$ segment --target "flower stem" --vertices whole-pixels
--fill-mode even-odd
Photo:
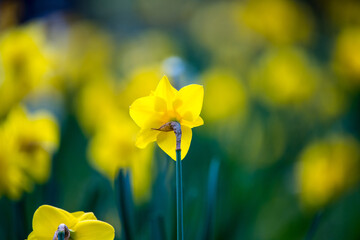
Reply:
[[[207,192],[208,190],[207,196],[208,194],[207,201],[207,206],[206,217],[204,220],[205,225],[204,226],[204,230],[203,239],[205,240],[214,239],[214,219],[215,215],[216,201],[218,181],[220,162],[217,158],[213,158],[210,164],[208,179],[208,187]]]
[[[305,240],[312,240],[314,237],[318,228],[320,222],[323,214],[323,211],[321,210],[319,210],[315,215],[310,226],[310,228],[306,235]]]
[[[176,137],[176,185],[177,207],[177,240],[182,240],[184,239],[183,234],[183,200],[182,177],[182,171],[181,148],[181,142],[182,132],[180,123],[176,121],[172,121],[167,123],[166,123],[159,128],[153,128],[153,130],[163,131],[166,132],[173,131]]]
[[[182,167],[181,154],[181,150],[177,148],[176,153],[176,180],[177,210],[177,240],[182,240],[184,239],[183,234],[183,198],[182,179]]]
[[[134,207],[133,203],[131,187],[131,182],[130,173],[128,169],[125,173],[124,169],[120,169],[118,176],[115,181],[115,189],[116,199],[119,217],[122,225],[122,235],[124,240],[130,240],[134,239],[134,216],[133,207]]]

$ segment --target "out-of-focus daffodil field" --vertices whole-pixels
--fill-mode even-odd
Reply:
[[[155,89],[164,75],[177,90],[192,84],[204,86],[204,98],[201,113],[202,127],[199,118],[183,129],[183,134],[190,134],[189,150],[183,152],[184,239],[213,239],[278,240],[299,239],[360,240],[360,2],[355,0],[246,0],[242,1],[148,0],[123,1],[109,0],[51,0],[12,1],[2,0],[0,4],[0,239],[51,239],[60,223],[65,223],[70,230],[71,239],[112,239],[115,229],[115,239],[176,239],[176,197],[174,152],[168,156],[165,149],[176,146],[165,146],[157,139],[160,149],[146,133],[138,140],[140,116],[130,118],[129,108],[139,98],[156,95]],[[195,95],[186,105],[199,109],[202,96]]]

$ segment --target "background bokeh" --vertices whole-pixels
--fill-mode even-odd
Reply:
[[[135,99],[150,94],[165,73],[177,89],[192,83],[203,84],[205,91],[202,116],[206,124],[194,129],[191,147],[183,162],[185,239],[252,239],[256,240],[307,239],[360,239],[360,126],[360,2],[355,0],[249,0],[245,1],[139,0],[132,1],[100,0],[41,0],[13,1],[1,0],[0,5],[0,239],[25,239],[31,231],[33,213],[41,204],[49,204],[72,212],[80,210],[94,212],[97,218],[113,225],[116,231],[116,239],[124,239],[124,226],[118,217],[115,179],[120,169],[129,174],[132,188],[131,216],[135,239],[171,239],[176,237],[175,163],[154,144],[143,150],[135,147],[134,142],[139,129],[129,117],[128,108]]]

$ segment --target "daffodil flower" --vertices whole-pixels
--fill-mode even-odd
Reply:
[[[81,211],[70,213],[62,209],[47,205],[41,205],[35,212],[33,218],[33,230],[28,237],[28,240],[45,240],[58,239],[59,234],[62,234],[66,237],[62,239],[83,240],[110,240],[114,239],[114,228],[110,224],[97,220],[94,214],[90,212],[86,213]]]
[[[174,133],[170,131],[159,131],[160,128],[171,122],[178,122],[181,126],[182,135],[181,140],[181,160],[185,157],[189,149],[192,137],[192,128],[203,125],[203,119],[199,116],[202,108],[204,91],[202,85],[192,84],[184,87],[177,91],[170,83],[165,75],[160,81],[155,91],[148,96],[140,98],[134,101],[130,108],[130,115],[135,122],[141,129],[136,140],[136,146],[140,148],[144,148],[150,143],[156,141],[160,148],[169,155],[172,159],[176,160],[176,137]]]
[[[53,116],[48,111],[38,111],[30,114],[23,106],[15,106],[10,112],[4,121],[0,125],[0,195],[5,194],[10,198],[17,201],[21,196],[23,191],[32,191],[34,183],[45,183],[49,178],[51,166],[51,158],[58,148],[59,142],[59,127]]]

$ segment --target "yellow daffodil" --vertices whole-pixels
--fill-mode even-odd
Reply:
[[[360,56],[359,58],[360,50],[360,27],[355,27],[351,28],[345,28],[339,35],[337,39],[334,51],[333,64],[335,70],[340,77],[341,82],[346,86],[350,88],[354,88],[358,89],[360,86]]]
[[[30,191],[32,185],[29,177],[25,175],[23,171],[16,163],[13,159],[14,154],[16,151],[14,144],[12,144],[12,141],[9,141],[9,136],[5,131],[3,126],[0,126],[0,196],[5,195],[12,199],[19,199],[23,191]]]
[[[113,81],[103,76],[101,81],[96,81],[90,82],[79,91],[76,98],[76,109],[77,117],[81,126],[83,130],[86,134],[94,134],[100,126],[111,119],[117,118],[118,112],[118,107],[116,101],[115,85]]]
[[[214,122],[230,118],[239,115],[243,116],[246,113],[247,101],[246,91],[242,83],[235,73],[231,71],[226,70],[222,69],[211,69],[203,74],[202,78],[204,86],[207,90],[207,93],[204,99],[204,106],[203,113],[204,119],[209,121]]]
[[[83,21],[77,21],[68,25],[65,31],[63,27],[53,30],[53,40],[49,47],[54,65],[56,70],[55,75],[52,80],[53,85],[54,85],[61,90],[76,90],[84,85],[90,80],[102,79],[103,75],[107,73],[109,68],[113,44],[110,36],[100,29],[89,22]]]
[[[152,178],[151,165],[153,153],[153,148],[147,148],[144,152],[134,146],[134,140],[138,130],[136,126],[125,111],[122,111],[121,107],[117,100],[117,93],[114,89],[113,81],[96,81],[87,84],[80,92],[77,99],[77,112],[79,121],[81,126],[91,137],[88,149],[89,161],[93,167],[113,182],[117,175],[120,169],[127,169],[131,171],[132,183],[134,199],[138,204],[149,199],[151,191]],[[127,88],[118,95],[122,97],[119,102],[123,105],[123,102],[129,102],[130,92],[135,92],[132,87],[128,88]],[[93,110],[98,108],[98,112]],[[126,110],[129,108],[127,104]]]
[[[360,154],[359,147],[359,143],[354,139],[350,137],[334,137],[329,139],[318,141],[309,145],[302,153],[300,159],[297,170],[298,183],[300,188],[300,195],[302,202],[306,207],[313,208],[318,208],[325,205],[355,185],[359,179]]]
[[[92,212],[85,213],[81,211],[70,213],[62,209],[47,205],[41,205],[35,212],[33,218],[33,230],[28,237],[28,240],[43,240],[58,239],[52,237],[58,236],[61,229],[65,232],[65,239],[80,240],[99,240],[97,239],[106,240],[110,240],[114,239],[114,228],[109,224],[98,220]]]
[[[295,48],[282,48],[269,50],[260,61],[259,64],[252,73],[250,85],[252,90],[262,100],[270,105],[282,107],[291,106],[299,106],[310,100],[313,96],[316,90],[317,85],[319,81],[319,70],[315,64],[313,64],[305,52]]]
[[[39,23],[34,23],[25,26],[9,30],[0,35],[0,116],[7,112],[13,104],[18,102],[28,93],[44,81],[47,80],[51,69],[50,62],[44,50],[44,26]]]
[[[49,176],[51,165],[51,157],[58,147],[59,137],[59,132],[57,124],[51,115],[46,112],[37,112],[33,114],[28,114],[24,108],[20,107],[16,107],[10,112],[5,121],[0,127],[0,170],[1,174],[0,181],[0,194],[4,193],[9,197],[13,199],[19,199],[23,191],[30,191],[33,185],[33,182],[42,183],[46,182]]]
[[[34,180],[40,183],[44,183],[49,177],[51,162],[51,155],[57,150],[59,142],[59,131],[57,123],[49,113],[42,111],[31,114],[27,113],[25,109],[21,107],[18,107],[11,111],[6,122],[5,127],[13,141],[17,149],[18,163]]]
[[[116,120],[106,122],[95,134],[91,140],[88,150],[89,158],[93,166],[100,172],[107,177],[113,182],[119,171],[119,169],[127,169],[131,171],[132,183],[134,196],[134,200],[138,203],[148,200],[151,192],[152,176],[151,166],[153,153],[153,147],[148,147],[143,150],[139,149],[134,146],[134,141],[137,131],[137,126],[131,121],[130,117],[119,115]]]
[[[191,128],[203,125],[203,119],[199,116],[202,108],[204,91],[202,85],[192,84],[184,87],[177,91],[170,83],[165,75],[160,81],[154,92],[149,96],[136,99],[130,107],[130,115],[135,122],[141,129],[136,140],[136,145],[140,148],[144,148],[151,142],[156,141],[160,148],[169,155],[172,159],[176,160],[176,138],[174,133],[155,130],[163,126],[163,125],[173,121],[178,122],[181,126],[182,133],[181,144],[181,160],[185,157],[189,149],[192,137],[192,132]]]

